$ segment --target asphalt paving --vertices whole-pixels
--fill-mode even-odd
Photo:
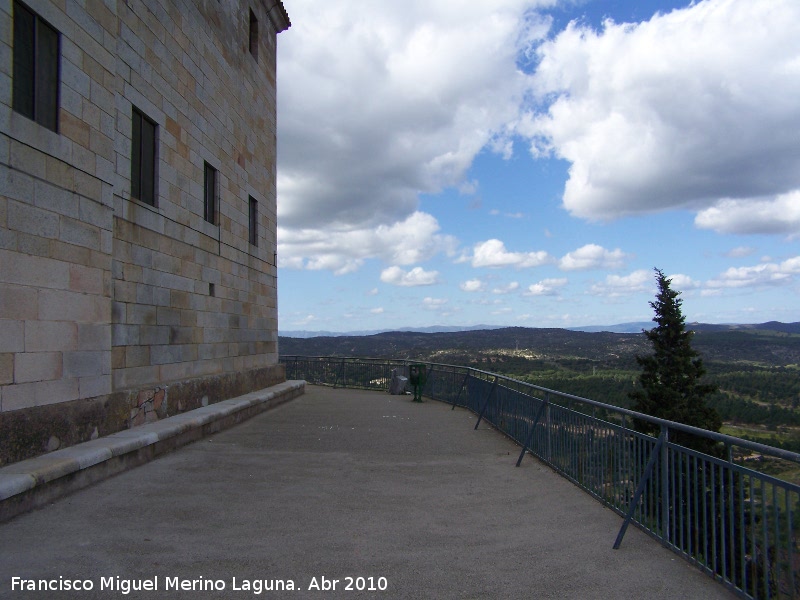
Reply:
[[[0,525],[0,598],[131,599],[360,598],[515,599],[519,598],[730,599],[734,594],[638,529],[629,527],[620,550],[611,549],[623,519],[530,455],[516,468],[519,447],[485,423],[474,431],[475,414],[434,401],[415,403],[409,397],[308,385],[304,395],[224,431],[205,438]]]

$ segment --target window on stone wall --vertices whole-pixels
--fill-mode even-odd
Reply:
[[[249,25],[249,50],[257,62],[258,58],[258,44],[259,40],[258,27],[258,20],[251,8],[250,12]]]
[[[14,1],[13,6],[14,10],[13,27],[14,44],[13,53],[13,95],[12,106],[15,111],[54,131],[58,131],[60,39],[58,31],[49,25],[36,14],[19,1]]]
[[[208,223],[216,224],[217,198],[217,170],[206,162],[204,169],[204,218]]]
[[[251,196],[249,198],[249,243],[254,246],[258,247],[258,204],[256,199]]]
[[[150,205],[155,205],[156,191],[156,141],[157,125],[140,111],[134,107],[132,113],[132,144],[131,167],[131,196]]]

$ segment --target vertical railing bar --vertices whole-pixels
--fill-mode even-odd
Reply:
[[[698,487],[698,467],[699,457],[695,456],[692,459],[694,464],[693,473],[693,488],[695,491],[693,501],[694,499],[694,523],[692,555],[699,561],[699,555],[700,537],[699,529],[700,525],[699,514],[699,500],[700,494],[705,490],[701,490]]]
[[[522,450],[516,463],[516,467],[519,467],[526,452],[530,446],[534,434],[539,421],[543,413],[544,409],[548,406],[549,400],[549,394],[545,392],[545,398],[543,399],[535,418],[531,426],[530,431],[523,445]]]
[[[662,445],[665,443],[666,433],[666,428],[662,428],[661,433],[651,454],[646,467],[633,498],[630,506],[617,537],[613,547],[615,549],[619,549],[623,538],[629,524],[633,517],[634,512],[641,496],[644,492],[644,488],[653,470],[655,463],[658,459]]]
[[[743,473],[737,473],[738,479],[739,510],[737,512],[737,519],[739,530],[739,556],[740,584],[738,588],[746,592],[746,584],[747,578],[745,557],[747,553],[745,530],[745,508],[744,489],[745,485]]]
[[[719,567],[717,549],[717,516],[718,512],[717,507],[717,501],[716,497],[717,493],[716,474],[716,465],[712,463],[711,466],[711,503],[712,547],[712,568],[714,573],[719,573]]]
[[[749,496],[748,500],[750,507],[749,513],[750,519],[750,526],[749,531],[751,548],[750,553],[752,557],[749,571],[751,596],[755,596],[758,588],[757,567],[758,556],[757,551],[757,532],[755,514],[755,486],[756,478],[751,475],[749,478]]]
[[[662,486],[660,491],[661,501],[661,534],[664,540],[669,542],[669,528],[670,524],[669,505],[669,474],[668,464],[669,450],[669,431],[668,427],[663,427],[664,437],[664,442],[661,446],[661,482]]]
[[[766,506],[766,488],[763,478],[760,482],[762,502],[761,508],[763,525],[762,530],[762,544],[763,568],[764,598],[768,598],[769,576],[770,575],[768,562],[768,526],[767,522],[768,512]]]
[[[462,392],[467,384],[467,381],[471,374],[468,370],[464,377],[460,388],[458,394],[453,402],[451,410],[454,410],[457,404],[461,397]]]
[[[726,508],[726,492],[725,473],[722,465],[719,465],[720,475],[720,504],[719,515],[720,535],[721,570],[722,581],[728,581],[727,567],[728,547],[726,537],[727,532],[725,528]]]
[[[499,377],[495,376],[493,384],[488,395],[487,396],[482,409],[480,413],[474,429],[477,430],[492,397],[494,393],[498,383],[498,378]]]
[[[794,546],[793,542],[794,538],[794,533],[791,497],[792,492],[790,490],[786,490],[786,496],[787,528],[787,556],[789,568],[789,587],[791,596],[795,596],[797,591],[795,581],[795,571],[793,567],[794,563]]]
[[[708,505],[709,497],[707,493],[708,479],[708,461],[703,460],[702,479],[703,514],[703,534],[702,538],[703,548],[703,562],[707,569],[709,565],[709,542],[707,534],[709,528],[708,511]]]
[[[772,501],[774,528],[774,540],[773,544],[775,549],[774,552],[774,584],[778,597],[780,596],[780,585],[781,581],[780,574],[780,564],[779,549],[780,549],[778,500],[777,495],[777,486],[772,482]]]

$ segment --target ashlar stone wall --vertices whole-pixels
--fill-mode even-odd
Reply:
[[[0,465],[284,380],[277,356],[275,61],[277,33],[290,25],[282,4],[275,0],[88,0],[84,3],[49,0],[29,0],[24,4],[60,33],[59,129],[53,132],[12,109],[14,0],[0,1]],[[155,201],[152,206],[131,196],[133,108],[156,124]],[[204,165],[217,169],[217,210],[209,223],[204,212]],[[249,216],[251,198],[257,202],[258,222],[253,241]]]

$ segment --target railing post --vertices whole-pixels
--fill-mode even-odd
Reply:
[[[460,399],[462,393],[470,376],[470,371],[467,371],[466,375],[465,375],[460,388],[457,396],[452,405],[451,410],[454,410],[457,404]]]
[[[659,457],[663,457],[662,451],[665,446],[666,436],[666,427],[662,427],[661,432],[654,447],[630,504],[629,508],[612,549],[619,549],[620,545],[638,504],[644,492],[645,487],[652,474],[655,464]]]
[[[515,467],[519,467],[522,461],[524,456],[530,445],[538,423],[544,411],[549,406],[549,394],[545,392],[545,396],[533,422],[531,426],[530,432],[524,444]]]
[[[660,451],[661,455],[661,517],[662,539],[672,542],[669,529],[670,521],[669,500],[670,496],[669,475],[669,450],[668,446],[669,438],[669,430],[667,426],[661,425],[661,431],[660,438],[663,438]]]
[[[334,382],[333,387],[335,389],[339,381],[340,377],[343,377],[344,373],[345,363],[345,358],[342,358],[340,364],[339,369],[336,373]]]
[[[488,395],[481,411],[477,422],[474,429],[477,430],[485,412],[498,384],[499,377],[495,375],[494,381],[491,389]]]

